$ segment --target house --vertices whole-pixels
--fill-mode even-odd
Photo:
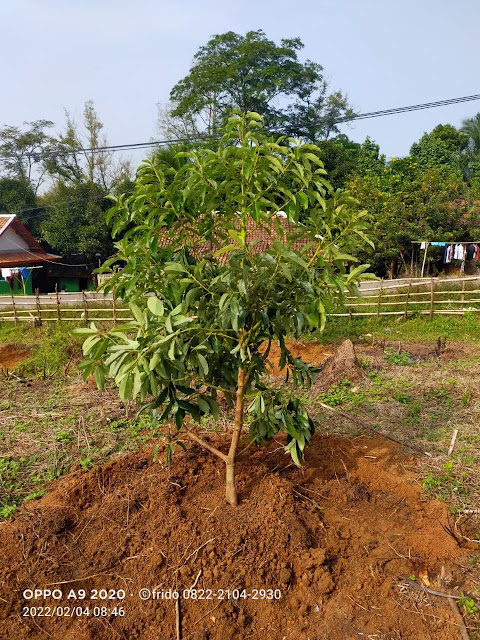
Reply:
[[[77,292],[85,290],[93,290],[96,288],[92,271],[99,265],[95,262],[91,262],[82,254],[70,254],[63,257],[60,264],[54,262],[48,265],[47,272],[49,291],[54,291],[56,285],[59,291],[73,292]]]
[[[47,269],[49,265],[60,260],[61,256],[47,253],[26,228],[18,219],[15,214],[0,214],[0,270],[1,274],[0,285],[0,294],[24,293],[32,294],[37,287],[44,291],[44,284],[48,275]]]
[[[281,211],[272,215],[269,220],[258,223],[250,216],[247,220],[245,241],[254,253],[259,253],[272,248],[274,240],[279,240],[282,244],[286,244],[289,236],[299,232],[301,225],[288,221],[285,213]],[[170,247],[172,234],[183,235],[185,245],[190,247],[193,255],[198,258],[213,256],[218,249],[214,242],[205,240],[197,234],[195,224],[181,219],[172,224],[172,229],[162,234],[159,239],[159,245],[166,248]],[[299,251],[303,245],[308,243],[307,238],[298,238],[293,244],[293,249]],[[224,265],[228,260],[228,254],[222,254],[216,259]],[[230,240],[222,240],[216,235],[218,246],[228,244]],[[215,218],[213,217],[213,230],[215,227]],[[235,227],[240,231],[240,224]]]

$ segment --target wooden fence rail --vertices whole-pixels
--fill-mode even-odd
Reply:
[[[364,317],[403,316],[405,319],[414,314],[432,317],[436,315],[461,315],[480,312],[480,288],[478,288],[478,278],[456,278],[441,280],[432,278],[420,280],[412,278],[402,289],[396,285],[393,293],[382,283],[374,289],[361,289],[361,296],[345,296],[345,305],[328,314],[332,317]],[[95,292],[70,293],[58,292],[41,296],[37,293],[31,296],[0,296],[0,321],[20,323],[25,320],[36,324],[65,321],[85,323],[92,321],[103,321],[115,324],[132,320],[131,309],[121,305],[121,301],[113,299],[112,295],[104,296]],[[455,285],[458,281],[462,282],[461,288]],[[468,284],[474,288],[467,289]]]

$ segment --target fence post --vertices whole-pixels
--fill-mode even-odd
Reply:
[[[404,315],[404,319],[407,319],[408,315],[408,305],[411,287],[411,280],[410,280],[407,291],[405,304]]]
[[[378,322],[379,319],[380,313],[380,308],[381,300],[383,289],[383,278],[382,278],[379,291],[377,303],[377,312],[376,316]]]
[[[116,307],[116,296],[115,291],[112,290],[112,304],[113,320],[115,326],[117,324]]]
[[[41,313],[41,309],[39,295],[39,290],[37,287],[35,290],[36,299],[36,303],[38,318],[40,325],[42,322]]]
[[[86,295],[85,290],[82,290],[83,301],[85,318],[85,322],[88,326],[88,306],[87,299]]]
[[[434,282],[433,277],[431,277],[430,290],[430,318],[432,318],[434,313]]]
[[[12,300],[13,310],[15,320],[15,324],[18,324],[18,321],[16,309],[14,297],[13,292],[11,296]]]
[[[61,320],[61,314],[60,299],[58,289],[58,285],[56,282],[55,287],[56,298],[57,312],[57,321],[60,322]]]
[[[462,315],[466,314],[465,313],[465,281],[463,281],[462,284],[462,293],[461,297],[462,309]]]

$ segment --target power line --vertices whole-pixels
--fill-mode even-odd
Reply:
[[[17,160],[27,158],[39,161],[44,158],[62,157],[82,153],[92,154],[97,153],[106,153],[124,150],[131,150],[144,149],[166,145],[186,143],[201,140],[212,139],[216,137],[205,134],[199,134],[194,136],[136,143],[113,145],[109,145],[86,148],[64,149],[53,150],[37,153],[27,153],[16,156]],[[381,110],[339,118],[333,121],[329,121],[325,119],[310,123],[306,123],[306,126],[320,126],[328,122],[331,124],[337,124],[398,114],[468,102],[473,101],[480,100],[480,94],[473,95],[441,100],[413,105]],[[0,161],[7,161],[13,159],[6,157],[0,157]]]
[[[366,119],[401,113],[416,111],[426,109],[473,101],[480,99],[480,94],[476,94],[474,95],[461,97],[420,104],[401,107],[366,113],[350,117],[346,117],[336,122]]]

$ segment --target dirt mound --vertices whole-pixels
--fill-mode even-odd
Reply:
[[[405,465],[413,462],[400,454],[396,446],[380,438],[346,439],[315,436],[304,467],[296,469],[275,441],[238,461],[238,474],[241,503],[237,508],[224,504],[223,466],[192,444],[175,458],[170,470],[153,461],[151,451],[134,454],[87,472],[78,472],[53,483],[51,492],[39,501],[28,503],[15,519],[0,526],[0,637],[12,639],[111,640],[174,640],[176,636],[176,603],[168,598],[141,601],[138,590],[145,587],[166,597],[167,589],[185,590],[195,585],[197,599],[180,599],[182,640],[305,639],[351,640],[359,638],[458,640],[459,634],[446,598],[433,598],[402,584],[402,577],[428,575],[433,583],[442,570],[447,577],[442,587],[455,592],[474,589],[466,577],[464,552],[447,530],[451,524],[446,506],[426,498]],[[89,608],[90,617],[54,616],[30,617],[22,615],[24,605]],[[24,589],[61,588],[64,598],[28,601],[21,597]],[[92,600],[93,589],[125,590],[125,599]],[[93,616],[94,606],[124,607],[125,615]],[[87,590],[87,601],[66,600],[69,590]],[[281,590],[264,595],[261,589]]]
[[[319,344],[313,341],[306,342],[294,340],[286,340],[286,347],[292,352],[293,357],[301,357],[303,361],[311,365],[318,365],[325,361],[333,352],[331,346]],[[278,376],[286,373],[286,367],[280,369],[279,364],[281,353],[280,347],[278,343],[271,344],[268,360],[270,364],[269,370],[273,376]]]
[[[9,344],[0,346],[0,369],[7,370],[11,370],[17,365],[24,361],[28,356],[31,350],[24,348],[20,347],[14,344]]]
[[[317,381],[313,387],[311,392],[313,396],[317,395],[333,385],[347,378],[351,383],[359,382],[363,377],[361,366],[357,358],[353,344],[351,340],[345,339],[339,346],[333,354],[325,361],[323,365]]]

